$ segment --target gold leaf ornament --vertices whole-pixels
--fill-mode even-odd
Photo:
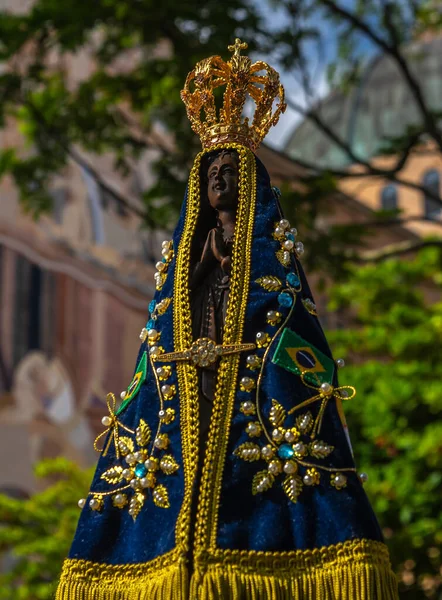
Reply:
[[[276,256],[279,261],[283,266],[288,267],[290,266],[291,259],[290,254],[289,252],[285,251],[281,249],[276,252]]]
[[[158,485],[153,491],[153,500],[155,505],[161,508],[169,508],[170,504],[167,489],[162,485]]]
[[[100,478],[103,479],[110,484],[116,484],[122,481],[123,477],[122,475],[123,469],[123,467],[119,466],[114,466],[103,473]]]
[[[119,439],[119,445],[121,453],[124,455],[135,452],[134,451],[134,444],[133,439],[125,436],[120,436]]]
[[[257,279],[256,282],[267,291],[272,292],[279,291],[282,287],[282,283],[280,279],[272,275],[268,275]]]
[[[245,442],[235,449],[234,454],[245,461],[250,462],[258,461],[261,457],[261,451],[258,445],[251,442]]]
[[[145,501],[145,497],[143,493],[137,491],[132,497],[129,504],[129,508],[128,512],[132,517],[135,523],[135,521],[143,506]]]
[[[305,434],[309,433],[313,426],[314,421],[312,413],[309,410],[308,412],[301,415],[297,417],[296,421],[296,425],[300,432],[304,434]]]
[[[283,484],[283,488],[285,493],[292,503],[296,503],[299,496],[301,492],[303,487],[303,483],[300,477],[296,474],[290,475],[285,478]]]
[[[314,457],[319,459],[327,457],[334,449],[334,447],[320,440],[315,440],[309,445],[310,454]]]
[[[159,315],[164,315],[167,310],[172,300],[172,298],[163,298],[156,306],[156,313]]]
[[[272,398],[272,406],[269,413],[269,419],[271,423],[274,427],[279,427],[283,424],[286,417],[286,411],[278,401]]]
[[[274,476],[266,470],[264,470],[256,473],[253,478],[252,487],[252,491],[253,495],[264,492],[268,490],[273,486],[274,480]]]
[[[151,431],[147,423],[142,419],[140,419],[139,425],[136,430],[136,440],[138,445],[142,447],[147,445],[149,443],[151,436]]]
[[[165,474],[169,475],[175,472],[179,469],[179,466],[175,459],[174,459],[172,455],[164,455],[161,459],[160,464],[160,468]]]

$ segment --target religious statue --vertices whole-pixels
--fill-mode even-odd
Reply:
[[[182,95],[192,127],[201,139],[203,148],[191,170],[180,219],[171,241],[164,241],[155,279],[157,292],[149,307],[149,319],[140,336],[142,341],[133,378],[118,407],[114,394],[108,394],[109,415],[103,418],[104,431],[95,442],[101,455],[88,497],[80,501],[81,515],[69,558],[65,561],[56,597],[61,600],[396,600],[396,583],[382,535],[363,488],[366,475],[357,475],[342,405],[355,397],[355,388],[338,384],[337,371],[344,361],[334,360],[319,322],[313,298],[300,263],[303,247],[297,232],[282,215],[278,190],[271,186],[268,173],[254,152],[286,107],[278,73],[264,62],[254,63],[240,52],[248,46],[236,40],[228,63],[216,55],[200,62],[187,78]],[[241,115],[247,96],[257,104],[252,123]],[[213,90],[225,85],[222,110],[216,111]]]

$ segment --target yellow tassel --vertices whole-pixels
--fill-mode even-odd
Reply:
[[[216,550],[195,556],[195,571],[190,579],[185,557],[175,550],[147,564],[123,565],[104,565],[81,560],[66,560],[55,600],[398,600],[397,581],[390,567],[387,548],[383,543],[369,540],[352,540],[319,549],[280,553]]]

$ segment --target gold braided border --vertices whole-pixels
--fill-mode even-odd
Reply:
[[[184,497],[176,525],[176,542],[185,554],[189,549],[189,534],[193,486],[197,470],[199,429],[198,424],[199,413],[198,390],[198,379],[196,366],[191,363],[178,363],[176,365],[180,404],[180,422],[184,470]],[[196,156],[189,178],[186,214],[184,226],[177,253],[174,284],[174,310],[173,314],[174,334],[174,351],[184,351],[191,345],[192,339],[191,310],[190,299],[189,278],[191,247],[200,208],[200,168],[203,151]]]
[[[206,454],[203,466],[200,494],[198,504],[195,543],[195,562],[197,567],[199,554],[209,545],[214,548],[216,544],[218,516],[222,481],[222,476],[229,437],[231,420],[236,392],[236,383],[240,356],[238,354],[223,357],[220,363],[209,431]],[[250,281],[252,238],[256,198],[256,167],[254,155],[245,147],[234,144],[228,147],[235,149],[239,155],[239,180],[238,207],[232,254],[232,265],[231,284],[224,333],[223,344],[241,343]]]

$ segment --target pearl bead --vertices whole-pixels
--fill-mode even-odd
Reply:
[[[250,401],[246,401],[242,403],[241,408],[243,413],[246,414],[252,414],[254,411],[254,404]]]
[[[285,463],[283,469],[286,474],[292,474],[296,472],[297,470],[297,465],[293,461],[289,461]]]
[[[166,377],[167,375],[167,370],[163,367],[158,367],[156,370],[157,375],[161,378],[162,377]]]
[[[365,483],[368,481],[368,474],[364,472],[361,472],[359,475],[360,482],[364,484]]]
[[[131,517],[132,516],[135,514],[135,509],[133,508],[129,508],[128,513]]]
[[[250,355],[246,357],[246,362],[248,366],[248,367],[253,368],[260,366],[260,360],[258,356],[254,355]]]
[[[100,500],[96,498],[92,498],[89,503],[90,508],[93,510],[97,510],[100,508],[101,504]]]
[[[279,226],[278,225],[275,229],[275,236],[280,237],[284,235],[284,229]]]
[[[284,241],[283,246],[284,249],[288,251],[292,250],[294,246],[294,242],[293,241],[288,239],[289,240]]]
[[[338,474],[334,477],[334,481],[335,485],[339,487],[345,485],[346,481],[346,477],[342,474]]]
[[[146,488],[150,487],[151,483],[151,479],[149,478],[144,477],[140,479],[140,484],[142,488]]]
[[[325,393],[326,394],[328,394],[332,392],[333,388],[331,384],[327,382],[323,382],[320,387],[321,391]]]
[[[278,475],[281,471],[281,464],[279,461],[275,460],[269,463],[268,470],[270,473],[274,475]]]
[[[272,446],[268,445],[263,447],[261,453],[264,459],[265,458],[269,458],[273,456],[274,452],[274,450]]]
[[[125,469],[122,471],[122,475],[124,479],[128,480],[132,479],[134,474],[132,470],[130,469]]]
[[[148,332],[147,336],[149,340],[153,342],[157,340],[159,336],[159,332],[155,329],[149,329]]]
[[[126,462],[130,465],[132,465],[136,463],[137,461],[134,455],[134,454],[130,453],[132,454],[128,454],[125,458]]]
[[[259,427],[257,424],[253,423],[249,423],[247,426],[246,430],[249,435],[254,436],[258,434],[259,432]]]
[[[347,398],[349,395],[349,391],[344,389],[345,390],[340,390],[340,394],[343,398]]]
[[[306,450],[305,444],[301,442],[297,442],[293,447],[293,451],[294,450],[296,454],[303,455],[305,454]]]
[[[255,383],[254,380],[249,377],[242,377],[240,381],[240,386],[242,390],[246,391],[250,391],[255,387]]]
[[[105,427],[109,427],[112,423],[112,418],[108,416],[104,416],[101,421],[102,423]]]
[[[166,264],[164,262],[160,261],[156,263],[156,269],[160,272],[164,271],[166,268]]]
[[[289,251],[284,251],[283,255],[283,259],[284,263],[289,263],[290,261],[291,256]]]
[[[142,452],[138,451],[134,453],[134,457],[137,462],[142,462],[144,458],[144,456]]]
[[[158,466],[158,461],[154,458],[148,458],[144,463],[146,467],[149,471],[153,471],[157,470]]]
[[[295,249],[298,255],[302,255],[304,252],[304,246],[302,242],[296,242],[295,247]]]
[[[171,393],[171,386],[167,384],[161,386],[161,391],[163,395],[167,395]]]
[[[340,358],[336,360],[336,363],[339,368],[343,368],[345,366],[345,362],[344,359]]]
[[[134,489],[136,490],[140,485],[139,480],[134,478],[130,482],[130,486]]]
[[[276,441],[281,441],[283,438],[283,433],[282,431],[278,429],[274,429],[272,433],[272,438]]]
[[[289,228],[290,226],[290,224],[288,220],[286,219],[281,219],[279,222],[279,226],[284,229],[284,230]]]
[[[287,431],[284,436],[285,440],[290,443],[295,441],[296,437],[294,433],[291,431]]]
[[[170,245],[170,241],[168,240],[164,240],[162,243],[162,247],[164,248],[167,247],[167,249]]]
[[[295,237],[298,233],[298,232],[296,228],[294,227],[290,229],[290,231]]]
[[[120,397],[123,401],[124,400],[127,394],[127,393],[125,390],[120,393]]]
[[[152,346],[150,349],[149,354],[154,358],[160,355],[161,354],[161,350],[160,347],[156,346]]]
[[[78,505],[80,509],[83,509],[86,504],[86,499],[84,498],[82,498],[78,500]]]
[[[116,494],[113,499],[113,501],[116,506],[120,506],[124,505],[126,500],[126,496],[122,494]]]

